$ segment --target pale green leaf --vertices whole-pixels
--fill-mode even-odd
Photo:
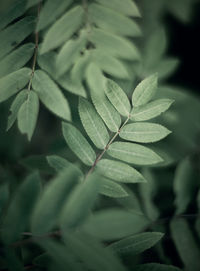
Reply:
[[[18,70],[24,66],[30,59],[33,55],[34,49],[34,44],[32,43],[28,43],[24,45],[23,45],[12,52],[8,55],[3,58],[0,62],[0,78],[7,75],[8,74]]]
[[[127,96],[123,90],[121,89],[119,85],[110,79],[108,79],[107,82],[105,90],[105,92],[108,98],[113,105],[121,115],[128,117],[131,109],[131,106]]]
[[[53,24],[47,32],[44,39],[41,50],[41,54],[45,53],[59,46],[64,42],[70,38],[79,28],[81,25],[83,21],[83,16],[84,12],[82,7],[78,5],[74,7],[69,11],[68,11],[59,19]]]
[[[106,73],[111,75],[111,76],[123,79],[129,79],[129,75],[127,70],[121,61],[114,57],[108,54],[103,50],[98,49],[94,49],[91,53],[91,55],[92,61]]]
[[[33,91],[28,91],[27,89],[27,97],[26,101],[22,104],[18,112],[17,118],[18,120],[18,127],[21,133],[23,134],[27,134],[28,140],[30,141],[34,132],[37,121],[39,110],[39,100],[37,94]]]
[[[123,198],[128,196],[127,192],[125,191],[121,185],[115,182],[105,178],[102,178],[100,182],[100,186],[99,193],[106,196],[113,198]]]
[[[99,190],[100,184],[100,178],[97,174],[93,173],[88,176],[86,180],[77,186],[69,196],[61,213],[60,218],[61,227],[64,232],[68,229],[66,228],[72,228],[77,226],[84,221],[90,212],[97,198]]]
[[[135,45],[128,40],[119,36],[111,34],[110,33],[100,29],[96,28],[95,27],[89,36],[90,41],[95,44],[96,48],[97,48],[103,51],[108,55],[113,55],[113,56],[129,60],[137,60],[141,57],[139,51]]]
[[[76,95],[82,96],[83,97],[87,97],[87,94],[85,89],[83,85],[78,81],[73,80],[71,79],[69,74],[65,74],[67,75],[63,75],[60,79],[59,77],[58,83],[66,90]]]
[[[10,110],[10,114],[8,118],[7,127],[7,131],[11,128],[17,118],[17,115],[20,108],[25,101],[27,97],[27,90],[23,90],[18,94],[17,95],[12,104],[11,105]]]
[[[174,241],[177,251],[178,252],[181,259],[184,264],[186,270],[189,271],[197,271],[199,270],[200,262],[200,251],[197,243],[189,226],[189,225],[185,219],[181,218],[177,218],[177,219],[172,220],[171,225],[170,223],[172,237]]]
[[[109,135],[107,130],[102,120],[95,110],[91,103],[85,99],[80,97],[79,102],[79,112],[81,120],[82,123],[88,135],[93,142],[96,146],[96,147],[100,149],[104,149],[106,146],[109,140]]]
[[[107,126],[112,132],[116,132],[119,130],[121,123],[121,118],[119,114],[115,109],[111,103],[109,101],[105,95],[105,94],[100,95],[96,92],[91,92],[91,95],[92,101],[97,111]]]
[[[136,170],[132,167],[124,163],[117,161],[107,159],[103,159],[99,161],[96,166],[97,168],[104,176],[114,180],[114,181],[126,183],[134,183],[145,182],[145,180],[141,174]]]
[[[67,8],[72,2],[72,0],[57,0],[55,1],[50,0],[46,1],[42,8],[37,25],[37,31],[41,30],[45,28],[50,24],[54,22]]]
[[[179,59],[175,58],[171,58],[173,57],[164,59],[157,65],[156,66],[154,70],[155,71],[153,72],[158,71],[158,77],[161,79],[168,77],[171,75],[173,75],[177,69],[180,63]]]
[[[62,126],[63,135],[67,143],[70,148],[79,158],[83,163],[89,166],[91,166],[94,164],[96,157],[94,150],[92,148],[88,142],[79,131],[79,130],[72,125],[71,124],[63,123]]]
[[[136,107],[133,107],[133,108],[130,115],[131,116],[130,119],[134,121],[142,121],[149,120],[158,116],[162,113],[166,111],[171,106],[174,101],[175,100],[167,99],[159,99],[157,100],[156,100],[144,105]]]
[[[133,143],[121,142],[115,142],[110,145],[110,146],[107,152],[109,155],[120,160],[124,161],[128,163],[132,163],[138,165],[151,165],[159,163],[163,161],[161,157],[160,157],[153,151],[151,149],[138,144]]]
[[[135,89],[132,96],[132,103],[134,107],[140,106],[146,104],[152,99],[155,94],[157,90],[157,74],[155,74],[148,77],[139,83]]]
[[[89,64],[91,59],[90,56],[90,52],[87,50],[85,50],[83,54],[80,54],[79,58],[76,59],[76,61],[73,66],[71,70],[71,74],[70,74],[73,81],[75,82],[77,81],[82,82],[85,77],[85,72]]]
[[[34,211],[32,215],[32,222],[31,224],[32,232],[37,235],[47,234],[56,224],[63,205],[68,195],[72,189],[77,183],[79,175],[77,171],[73,168],[67,168],[62,171],[52,180],[48,184],[45,188],[43,193],[39,199],[35,207]]]
[[[182,270],[176,267],[171,265],[160,264],[158,263],[147,263],[149,264],[145,264],[139,265],[135,267],[134,266],[134,271],[180,271]]]
[[[49,155],[51,156],[47,156],[47,160],[50,166],[54,168],[57,172],[61,172],[60,171],[68,168],[72,168],[78,172],[80,177],[83,177],[83,174],[81,170],[75,165],[70,162],[64,158],[56,155]]]
[[[40,55],[40,46],[38,50],[37,62],[40,68],[46,72],[53,78],[54,78],[56,74],[56,70],[55,63],[57,54],[53,51],[51,51],[45,54]]]
[[[191,202],[193,202],[196,192],[198,175],[195,172],[195,168],[193,167],[189,158],[185,158],[185,159],[181,161],[178,165],[176,169],[175,176],[173,184],[173,186],[176,198],[175,197],[176,214],[180,214],[184,213]]]
[[[21,234],[26,228],[28,224],[33,208],[38,197],[40,192],[40,178],[38,173],[34,172],[26,178],[22,184],[19,187],[12,198],[12,200],[7,210],[6,215],[3,222],[3,238],[6,243],[11,243],[19,239]]]
[[[163,233],[155,232],[144,232],[146,233],[141,233],[121,240],[110,245],[109,247],[113,249],[116,252],[120,254],[127,254],[136,255],[141,253],[155,245],[164,235]]]
[[[164,138],[171,133],[168,129],[161,125],[153,123],[143,122],[136,122],[138,123],[133,123],[125,125],[119,134],[120,137],[129,141],[137,142],[142,143],[150,143],[158,141]]]
[[[91,4],[89,8],[89,15],[91,19],[91,21],[97,25],[97,26],[110,32],[111,32],[125,36],[137,36],[141,35],[141,32],[139,26],[132,20],[106,7],[104,7],[98,4]]]
[[[88,65],[88,66],[86,70],[86,80],[87,84],[89,87],[91,93],[95,92],[95,93],[101,97],[101,95],[102,97],[104,92],[105,86],[105,84],[106,80],[103,74],[103,73],[99,67],[99,66],[92,62]]]
[[[57,76],[61,76],[62,75],[70,69],[70,68],[79,56],[81,53],[81,52],[85,47],[87,41],[85,35],[83,35],[76,39],[72,39],[66,42],[60,50],[56,59],[56,70]]]
[[[25,87],[25,86],[28,82],[30,78],[31,73],[31,69],[27,68],[23,68],[6,76],[0,79],[0,102],[7,100],[9,98],[20,90]]]
[[[26,0],[16,0],[12,2],[12,4],[7,12],[3,14],[1,14],[0,21],[0,30],[7,26],[9,24],[13,21],[21,16],[25,11],[25,6]]]
[[[1,32],[0,33],[0,41],[1,39],[0,48],[0,59],[12,50],[18,45],[28,36],[34,31],[35,22],[35,18],[31,16],[24,18],[12,25],[8,27]]]
[[[71,120],[71,114],[68,102],[67,100],[58,87],[53,81],[44,71],[40,70],[36,70],[33,77],[32,84],[33,88],[37,93],[40,99],[45,106],[51,111],[55,114],[62,118],[66,120]]]
[[[123,0],[123,2],[120,0],[108,0],[110,1],[104,0],[96,0],[98,3],[108,7],[121,13],[125,15],[137,17],[140,17],[140,13],[137,6],[136,5],[132,0]]]
[[[84,225],[84,230],[93,235],[104,240],[110,240],[119,239],[127,236],[128,235],[136,233],[141,231],[148,226],[149,222],[145,217],[139,214],[115,208],[116,209],[110,209],[98,211],[94,213],[87,221]]]

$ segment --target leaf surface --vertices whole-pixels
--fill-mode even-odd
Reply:
[[[106,196],[113,198],[123,198],[128,196],[128,195],[124,188],[119,184],[115,182],[105,178],[102,178],[101,181],[99,193]]]

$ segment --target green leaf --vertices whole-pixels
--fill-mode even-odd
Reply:
[[[23,41],[26,37],[30,35],[34,30],[35,22],[35,18],[31,16],[24,18],[12,25],[8,27],[1,32],[0,33],[0,41],[1,39],[0,48],[0,58],[1,58],[7,54]]]
[[[132,98],[132,103],[134,107],[140,106],[146,104],[152,99],[155,94],[157,90],[157,74],[155,74],[148,77],[142,81],[138,84],[133,93]]]
[[[120,130],[119,136],[124,139],[135,142],[144,143],[150,143],[158,141],[164,138],[171,133],[168,129],[161,125],[153,123],[143,122],[139,122],[137,123],[133,123],[125,125],[121,131]]]
[[[147,104],[136,107],[133,108],[130,115],[131,115],[130,119],[134,121],[144,121],[149,120],[158,116],[162,113],[166,111],[171,106],[174,101],[175,100],[167,99],[158,99]]]
[[[31,73],[31,69],[27,68],[23,68],[6,76],[0,79],[0,102],[7,100],[9,98],[20,90],[25,87],[25,86],[28,82],[30,78]]]
[[[81,84],[77,81],[72,80],[69,75],[65,75],[60,78],[59,77],[58,83],[66,90],[76,95],[82,96],[83,97],[87,97],[86,91],[82,84]]]
[[[0,186],[0,215],[1,217],[2,213],[8,202],[10,192],[9,191],[9,184],[7,183],[2,183]]]
[[[6,262],[6,264],[7,270],[12,271],[23,271],[24,269],[24,268],[23,264],[19,258],[19,256],[17,256],[16,250],[17,249],[10,246],[6,246],[8,247],[4,248],[3,254],[4,258],[4,262]]]
[[[19,238],[21,234],[26,228],[30,218],[36,200],[40,192],[40,178],[38,173],[34,172],[26,178],[24,182],[20,185],[12,199],[9,206],[3,221],[3,238],[5,243],[9,244],[15,241]],[[14,227],[12,226],[14,222]]]
[[[159,62],[156,68],[153,72],[158,71],[158,76],[160,79],[164,79],[172,75],[173,75],[179,66],[180,62],[180,60],[179,59],[170,57],[170,58],[163,59],[160,63]]]
[[[108,248],[106,250],[105,248],[100,242],[95,239],[90,235],[82,232],[74,234],[71,234],[70,232],[64,235],[64,241],[66,245],[70,252],[72,252],[79,260],[79,262],[82,262],[86,268],[86,269],[83,270],[107,271],[111,271],[111,269],[117,271],[126,271],[126,268],[122,266],[122,265],[119,259],[114,255],[113,251]]]
[[[32,232],[37,235],[47,234],[56,224],[58,222],[58,218],[62,207],[68,195],[72,189],[77,183],[79,175],[77,171],[73,168],[68,168],[58,173],[60,174],[56,177],[48,184],[36,205],[34,211],[32,215],[32,222],[31,224]]]
[[[63,231],[66,231],[68,227],[69,228],[73,228],[77,226],[84,221],[86,217],[87,217],[97,198],[99,190],[100,184],[99,176],[97,174],[93,173],[94,174],[90,174],[88,178],[82,183],[77,186],[69,196],[62,211],[60,218],[61,227]]]
[[[173,220],[172,221],[170,226],[171,228],[171,233],[177,250],[181,259],[184,264],[186,270],[189,271],[197,271],[199,270],[200,262],[200,253],[199,248],[186,220],[182,218],[178,218]]]
[[[16,97],[12,103],[10,108],[10,112],[11,112],[8,118],[7,127],[7,131],[11,128],[17,118],[17,115],[20,108],[25,101],[27,97],[27,91],[26,89],[19,92]]]
[[[151,165],[159,163],[163,161],[161,157],[160,157],[153,151],[151,149],[138,144],[133,143],[121,142],[115,142],[110,145],[110,146],[107,152],[109,155],[113,157],[128,163],[136,164],[137,165]]]
[[[71,78],[73,82],[75,82],[77,81],[81,83],[85,77],[86,73],[87,66],[88,66],[91,60],[91,56],[89,51],[88,50],[84,50],[86,51],[82,52],[76,60],[71,70]]]
[[[131,109],[131,106],[127,96],[124,91],[120,88],[120,86],[113,81],[109,79],[108,78],[105,90],[105,92],[108,98],[113,105],[121,115],[128,117]]]
[[[140,13],[137,6],[136,5],[132,0],[123,0],[123,2],[120,0],[109,0],[111,1],[103,0],[96,0],[98,3],[108,7],[121,13],[128,16],[140,17]]]
[[[55,79],[56,71],[55,63],[57,54],[53,51],[51,51],[45,54],[41,55],[40,52],[40,46],[38,50],[37,62],[40,68],[46,72],[53,78]]]
[[[93,61],[96,65],[106,73],[109,74],[114,77],[124,79],[129,79],[129,75],[127,70],[120,60],[108,54],[104,51],[99,49],[95,49],[90,53]]]
[[[79,112],[81,120],[82,123],[88,135],[93,142],[96,146],[96,147],[100,149],[104,149],[106,146],[109,140],[109,135],[107,130],[103,122],[100,117],[97,113],[94,108],[90,102],[83,98],[79,98]]]
[[[107,159],[103,159],[99,161],[96,166],[99,171],[106,177],[110,178],[118,182],[129,183],[135,183],[142,182],[146,182],[142,175],[136,170],[130,166],[124,163],[112,160]]]
[[[97,94],[95,95],[103,96],[103,92],[104,93],[106,79],[105,78],[102,71],[101,70],[98,65],[93,62],[90,62],[90,63],[86,69],[86,75],[85,73],[86,78],[87,86],[88,84],[91,93],[95,92]]]
[[[7,11],[3,15],[1,12],[0,23],[0,30],[7,26],[9,24],[13,21],[21,16],[25,12],[25,8],[26,0],[15,0]]]
[[[136,46],[128,40],[119,36],[115,35],[112,34],[100,29],[96,28],[95,27],[89,36],[90,42],[94,43],[95,47],[103,51],[108,55],[110,55],[124,59],[131,60],[137,60],[140,58],[140,54]]]
[[[26,9],[28,9],[40,3],[42,0],[27,0]]]
[[[27,134],[28,140],[30,141],[34,132],[37,121],[37,119],[39,111],[39,100],[37,94],[33,91],[28,91],[27,89],[27,97],[26,101],[22,104],[20,108],[17,116],[18,122],[18,127],[22,134]]]
[[[176,210],[176,214],[180,214],[184,213],[191,202],[193,202],[196,192],[198,175],[195,172],[195,168],[193,167],[189,158],[186,158],[180,162],[176,170],[175,175],[174,181],[173,185],[175,194],[176,195],[175,202]]]
[[[50,166],[52,167],[58,172],[67,168],[72,168],[77,171],[79,172],[79,176],[82,177],[83,177],[83,173],[82,172],[78,167],[67,160],[59,156],[55,155],[49,155],[51,156],[47,156],[47,160]]]
[[[121,118],[119,114],[112,105],[104,94],[100,94],[100,95],[96,92],[91,92],[91,95],[92,101],[97,111],[107,126],[112,132],[116,132],[119,130],[121,123]]]
[[[18,70],[21,68],[29,61],[33,54],[34,50],[34,44],[32,43],[28,43],[24,45],[23,45],[15,50],[5,57],[0,61],[0,78]]]
[[[61,76],[62,75],[70,69],[70,68],[79,56],[81,53],[81,52],[85,47],[87,41],[85,35],[83,35],[76,39],[72,39],[66,42],[62,47],[58,54],[56,61],[56,68],[57,76]]]
[[[89,166],[92,166],[94,163],[96,159],[96,156],[94,151],[88,142],[83,136],[78,129],[73,126],[73,125],[65,123],[62,123],[62,127],[63,135],[67,143],[70,148],[79,158],[83,163]]]
[[[49,166],[45,157],[46,156],[40,155],[31,155],[27,157],[19,160],[19,164],[26,168],[27,169],[31,171],[35,170],[39,170],[42,173],[49,174],[53,174],[55,173],[53,169]]]
[[[59,0],[55,1],[49,0],[47,1],[46,1],[40,13],[40,14],[37,26],[37,31],[39,31],[45,28],[50,24],[54,22],[67,8],[72,2],[72,0]]]
[[[45,106],[51,111],[55,114],[62,118],[66,120],[71,120],[71,114],[69,106],[67,100],[58,87],[53,81],[46,73],[41,70],[36,70],[33,77],[32,84],[33,88],[37,93],[40,99]]]
[[[110,32],[125,36],[140,36],[141,34],[140,28],[138,26],[134,21],[110,9],[97,4],[91,4],[89,8],[89,15],[91,19],[91,21],[97,25],[99,27]]]
[[[99,193],[106,196],[113,198],[123,198],[128,196],[127,192],[124,190],[122,186],[113,181],[109,180],[105,178],[102,178],[101,181]]]
[[[128,236],[128,235],[136,233],[143,230],[147,227],[149,222],[148,221],[145,217],[137,213],[129,212],[122,209],[118,209],[114,208],[116,209],[110,209],[98,211],[91,216],[84,225],[84,230],[85,230],[96,237],[101,238],[101,240],[112,240],[122,238]]]
[[[171,265],[167,265],[156,263],[148,263],[150,264],[145,264],[139,265],[135,267],[134,266],[134,271],[180,271],[182,270],[176,267]]]
[[[144,232],[146,233],[141,233],[121,240],[110,245],[109,247],[113,249],[116,252],[123,255],[124,254],[129,254],[129,253],[133,256],[141,253],[155,245],[156,243],[160,241],[160,240],[164,235],[163,233],[157,232]]]
[[[84,12],[82,7],[78,5],[74,7],[69,11],[68,11],[50,27],[45,36],[43,43],[42,42],[41,54],[45,53],[59,46],[64,42],[70,38],[79,28],[81,25],[83,21],[83,16]]]

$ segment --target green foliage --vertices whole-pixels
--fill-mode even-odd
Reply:
[[[75,0],[12,0],[2,1],[0,6],[0,103],[0,121],[2,125],[0,145],[2,152],[0,164],[0,269],[13,271],[30,269],[37,270],[112,271],[147,270],[162,271],[167,270],[178,271],[182,263],[185,270],[199,270],[200,262],[199,241],[200,223],[199,214],[193,216],[194,224],[188,222],[186,212],[194,209],[200,211],[200,201],[198,165],[199,151],[196,141],[200,129],[199,120],[199,100],[186,92],[163,85],[164,81],[174,72],[180,62],[175,57],[165,56],[168,49],[168,39],[162,21],[168,10],[184,22],[189,19],[192,5],[197,0],[176,0],[172,1],[154,0],[150,4],[148,0],[137,1],[138,7],[133,0]],[[175,256],[166,250],[169,238]],[[164,217],[166,213],[173,216],[172,220]],[[25,141],[21,134],[25,134],[30,142]],[[10,114],[6,124],[5,120],[10,107]],[[18,127],[13,126],[17,119]],[[46,109],[54,114],[49,114]]]

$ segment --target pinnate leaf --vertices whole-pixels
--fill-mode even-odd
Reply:
[[[125,183],[132,183],[145,182],[145,180],[141,174],[136,170],[132,167],[124,163],[117,161],[106,159],[101,159],[97,164],[97,168],[104,176],[114,180],[115,181]]]
[[[143,146],[138,144],[133,143],[121,142],[115,142],[110,145],[110,146],[107,152],[109,155],[113,157],[128,163],[130,163],[138,165],[151,165],[156,164],[163,161],[156,153],[149,148]]]
[[[172,104],[174,101],[170,99],[160,99],[153,101],[144,105],[143,105],[137,107],[133,107],[133,108],[130,115],[130,119],[134,121],[144,121],[149,120],[158,116],[162,113],[166,111]]]
[[[71,114],[69,106],[67,100],[58,87],[53,81],[45,72],[41,70],[37,70],[36,72],[35,70],[34,76],[32,82],[33,89],[36,91],[40,99],[45,106],[51,111],[55,114],[62,118],[66,120],[71,120]]]
[[[170,132],[168,129],[161,125],[153,123],[142,122],[138,122],[136,123],[128,124],[124,126],[119,135],[122,138],[130,141],[142,143],[150,143],[158,141],[164,138],[171,133]]]
[[[83,136],[78,129],[73,126],[73,125],[65,123],[63,123],[62,126],[63,135],[68,145],[71,149],[79,158],[83,163],[89,166],[91,166],[94,164],[96,157],[94,150],[92,148],[88,142]]]
[[[101,178],[100,185],[99,193],[106,196],[113,198],[123,198],[128,196],[127,192],[124,189],[121,185],[115,182],[105,178]]]
[[[140,106],[148,103],[154,96],[157,90],[157,74],[155,74],[148,77],[139,83],[135,89],[132,96],[132,103],[134,107]]]
[[[90,102],[83,98],[79,98],[79,112],[81,120],[82,123],[88,135],[93,142],[96,146],[96,147],[100,149],[104,149],[106,146],[109,140],[109,135],[107,130],[102,120],[98,114],[97,113],[95,109]]]

